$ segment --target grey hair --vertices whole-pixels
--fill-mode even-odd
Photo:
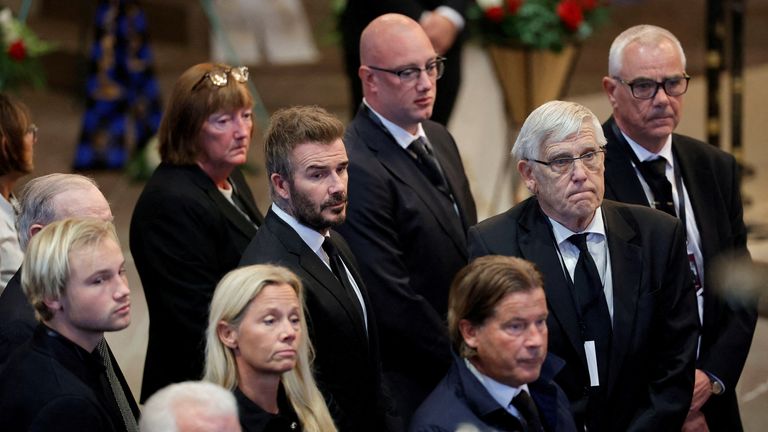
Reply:
[[[541,105],[528,116],[523,125],[513,147],[511,154],[517,161],[527,159],[538,159],[541,151],[545,145],[554,142],[561,142],[580,133],[584,124],[587,123],[592,127],[599,146],[603,146],[607,142],[599,120],[594,113],[587,108],[574,102],[554,100]]]
[[[149,398],[144,405],[139,424],[140,432],[178,432],[177,415],[192,412],[202,415],[213,416],[231,416],[238,417],[237,404],[233,394],[222,387],[209,382],[199,381],[187,381],[170,385],[158,391]]]
[[[30,237],[30,227],[34,224],[46,225],[66,215],[57,215],[54,206],[54,198],[61,193],[75,189],[85,190],[91,187],[99,187],[93,179],[77,174],[54,173],[32,179],[26,184],[20,193],[19,202],[19,209],[16,224],[21,249],[26,250]]]
[[[685,70],[686,66],[686,59],[684,51],[680,42],[674,34],[667,30],[657,26],[644,24],[634,26],[629,28],[617,36],[610,47],[608,61],[608,72],[610,76],[615,77],[619,76],[623,63],[623,56],[625,48],[632,43],[636,42],[644,46],[656,45],[665,40],[670,41],[677,50]]]

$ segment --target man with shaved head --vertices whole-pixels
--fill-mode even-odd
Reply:
[[[429,120],[432,113],[437,83],[444,70],[444,59],[437,54],[430,40],[417,22],[403,15],[387,14],[377,18],[366,27],[361,38],[361,63],[359,74],[363,84],[364,100],[358,113],[348,127],[344,140],[350,160],[347,221],[338,228],[348,242],[360,264],[363,279],[368,287],[379,330],[382,364],[386,381],[403,417],[407,420],[420,403],[444,375],[451,363],[450,344],[444,323],[447,309],[448,290],[454,274],[467,263],[466,234],[468,227],[476,223],[476,209],[455,141],[445,127]]]

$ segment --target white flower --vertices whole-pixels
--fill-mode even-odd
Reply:
[[[0,10],[0,33],[2,33],[5,45],[12,43],[20,37],[18,26],[16,21],[13,17],[10,9],[6,7]]]
[[[503,0],[476,0],[477,4],[484,10],[486,10],[493,7],[501,7],[503,4]]]

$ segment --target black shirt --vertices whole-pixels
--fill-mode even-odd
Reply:
[[[234,394],[237,401],[240,421],[243,432],[293,432],[302,431],[302,427],[292,406],[288,400],[282,385],[281,385],[278,392],[278,414],[272,414],[265,411],[242,393],[239,388],[234,390]]]

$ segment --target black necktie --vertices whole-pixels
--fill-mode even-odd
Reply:
[[[611,320],[601,280],[595,263],[587,247],[587,233],[571,235],[568,240],[578,248],[580,252],[574,273],[574,284],[578,305],[582,320],[584,341],[595,341],[595,348],[601,385],[606,382],[612,330]]]
[[[440,167],[436,159],[427,148],[423,138],[418,136],[408,147],[417,157],[421,170],[435,187],[442,192],[450,196],[450,190]]]
[[[114,370],[106,340],[102,339],[97,346],[98,351],[105,367],[110,390],[114,397],[124,423],[126,432],[138,432],[138,426],[125,393]]]
[[[523,429],[528,432],[542,432],[543,430],[539,415],[538,410],[534,402],[530,396],[526,391],[522,390],[518,395],[513,398],[512,405],[519,411],[525,422]]]
[[[666,170],[666,159],[660,157],[653,160],[641,162],[639,169],[650,188],[654,197],[654,207],[671,215],[676,217],[672,193],[672,187],[665,174]]]
[[[336,277],[341,283],[352,304],[353,304],[362,321],[364,316],[361,304],[349,279],[345,268],[339,253],[335,246],[331,241],[329,237],[326,237],[322,245],[322,246],[329,258],[331,269]]]

